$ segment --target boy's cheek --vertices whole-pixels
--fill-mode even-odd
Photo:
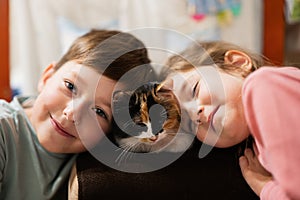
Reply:
[[[92,134],[91,136],[91,134],[83,136],[80,136],[80,140],[81,140],[84,147],[84,148],[88,150],[92,148],[98,144],[96,143],[99,143],[103,137],[104,135],[100,133],[101,134],[97,133],[99,134]]]
[[[82,140],[83,144],[86,148],[90,148],[96,145],[105,135],[109,130],[109,126],[107,125],[106,124],[101,126],[99,122],[94,119],[90,119],[87,117],[82,116],[84,120],[85,121],[80,121],[78,125],[76,125],[76,129],[78,133],[80,139]]]

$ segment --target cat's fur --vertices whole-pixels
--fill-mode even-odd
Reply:
[[[178,102],[173,93],[169,90],[163,87],[163,84],[151,82],[143,85],[134,91],[119,91],[114,94],[113,103],[113,107],[115,119],[113,127],[113,139],[115,143],[126,151],[137,152],[158,152],[162,151],[171,152],[184,152],[190,145],[194,137],[195,136],[179,131],[181,119],[180,110]]]

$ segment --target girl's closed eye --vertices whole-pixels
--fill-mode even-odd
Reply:
[[[95,108],[92,109],[96,112],[97,115],[107,120],[108,120],[108,116],[104,110],[100,108],[95,107]]]
[[[64,83],[65,87],[74,94],[78,93],[77,92],[77,88],[76,87],[71,81],[65,80]]]
[[[194,86],[192,92],[192,96],[193,98],[198,95],[199,90],[198,85],[199,87],[199,81],[197,81]]]

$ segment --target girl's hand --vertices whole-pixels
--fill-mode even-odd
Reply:
[[[264,168],[260,163],[257,157],[257,148],[255,144],[254,143],[253,150],[254,148],[254,152],[250,149],[246,149],[244,153],[244,156],[239,157],[239,163],[241,168],[242,174],[248,184],[255,193],[259,196],[265,184],[273,179],[271,174],[266,170]]]

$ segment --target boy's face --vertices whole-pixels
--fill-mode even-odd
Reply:
[[[28,112],[29,118],[33,125],[37,133],[38,139],[44,148],[51,152],[60,153],[75,153],[82,152],[89,148],[93,147],[101,138],[106,133],[110,130],[112,118],[111,105],[111,97],[116,81],[101,75],[90,67],[83,66],[72,61],[66,63],[56,71],[53,69],[54,65],[50,65],[45,71],[40,81],[39,86],[40,93],[36,100],[32,109]]]
[[[243,80],[242,78],[238,78],[208,66],[199,68],[201,70],[194,69],[187,72],[176,73],[175,75],[171,75],[167,80],[167,82],[179,100],[182,112],[182,121],[181,126],[183,130],[196,134],[199,140],[207,144],[218,147],[227,147],[235,145],[245,139],[249,134],[249,132],[244,115],[241,92],[242,88]]]

